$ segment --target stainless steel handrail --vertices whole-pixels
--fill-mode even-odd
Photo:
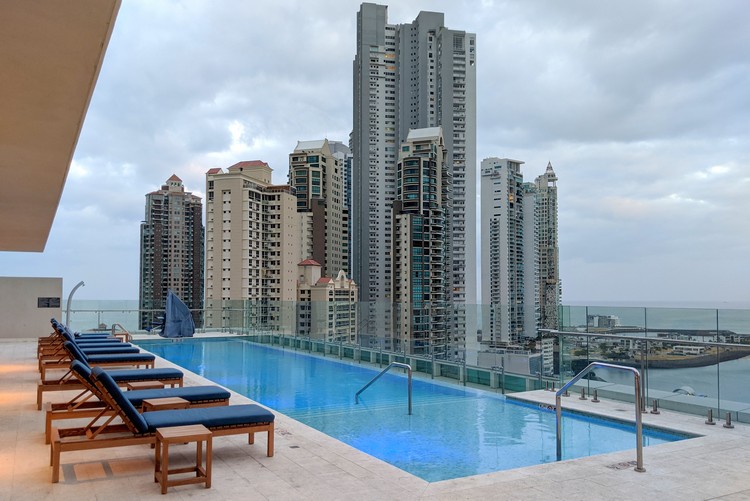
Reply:
[[[627,371],[633,373],[634,377],[635,399],[636,443],[637,458],[635,471],[640,472],[646,471],[643,465],[643,454],[641,402],[641,374],[637,369],[630,367],[600,362],[592,362],[572,379],[560,388],[556,393],[556,452],[558,461],[562,459],[562,438],[561,434],[562,422],[561,396],[574,384],[595,368],[606,368]]]
[[[392,362],[369,382],[355,394],[355,403],[358,404],[358,396],[390,369],[393,367],[397,367],[406,369],[408,373],[408,414],[412,415],[412,369],[410,365],[398,362]]]
[[[122,325],[118,323],[113,323],[111,329],[112,336],[118,336],[118,334],[124,334],[124,340],[125,342],[129,342],[132,338],[132,336]],[[116,331],[116,330],[119,326],[120,331]]]

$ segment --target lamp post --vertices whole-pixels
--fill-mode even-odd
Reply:
[[[68,297],[66,307],[66,314],[65,325],[70,328],[70,323],[69,319],[70,313],[71,301],[74,294],[79,288],[85,285],[83,281],[80,281],[71,291]]]

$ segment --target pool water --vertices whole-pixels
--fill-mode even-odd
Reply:
[[[404,372],[394,368],[360,395],[359,404],[355,404],[355,394],[379,372],[379,368],[307,354],[301,351],[271,347],[236,338],[192,339],[173,341],[138,341],[139,345],[155,354],[306,424],[356,448],[430,482],[556,461],[555,411],[517,402],[496,394],[455,385],[436,384],[420,379],[413,379],[413,414],[407,415],[407,381]],[[563,413],[563,460],[635,448],[635,426],[571,413]],[[683,439],[688,437],[644,428],[643,439],[646,446]]]

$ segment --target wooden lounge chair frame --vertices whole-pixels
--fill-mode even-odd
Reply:
[[[87,359],[86,355],[72,342],[66,341],[63,344],[66,353],[64,360],[60,359],[46,363],[41,366],[41,379],[44,380],[46,376],[46,371],[52,369],[69,369],[70,362],[81,357],[85,360]],[[149,360],[126,359],[120,360],[100,361],[89,362],[91,366],[98,366],[103,368],[124,367],[130,367],[151,369],[155,367],[155,356]],[[142,352],[135,354],[124,354],[125,356],[132,355],[144,355]],[[76,356],[76,351],[81,354]],[[117,353],[111,356],[117,356]]]
[[[56,420],[71,419],[98,418],[110,415],[115,412],[102,398],[97,388],[71,370],[70,371],[85,389],[67,402],[63,403],[53,403],[49,402],[45,404],[45,444],[50,444],[53,424]],[[221,406],[229,405],[229,398],[210,398],[190,401],[190,408]]]
[[[43,393],[53,391],[76,391],[87,390],[81,382],[74,377],[73,372],[69,370],[59,379],[42,380],[37,387],[37,410],[42,410],[43,398]],[[177,378],[160,377],[151,379],[142,379],[144,380],[157,381],[165,385],[172,387],[182,387],[184,380],[184,375]],[[129,381],[118,381],[119,386],[125,386]]]
[[[106,403],[109,414],[102,413],[91,421],[84,427],[62,429],[52,426],[51,437],[51,450],[50,463],[52,467],[52,483],[59,483],[60,461],[62,452],[99,449],[144,444],[156,444],[156,433],[140,433],[124,411],[102,385],[97,380],[94,385],[99,389],[102,399]],[[253,444],[255,440],[255,433],[267,432],[267,456],[272,457],[274,453],[274,421],[248,424],[209,428],[214,437],[248,433],[248,444]],[[107,417],[103,424],[98,424],[100,419]],[[117,418],[121,419],[122,423],[112,423]]]

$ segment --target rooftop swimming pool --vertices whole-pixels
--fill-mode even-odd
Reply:
[[[238,338],[180,339],[136,341],[140,346],[172,362],[231,389],[414,475],[431,482],[556,461],[555,412],[515,401],[490,392],[418,379],[413,380],[413,414],[408,416],[406,376],[393,369],[360,395],[359,404],[355,404],[355,393],[380,372],[377,367],[313,355],[300,351],[270,347]],[[635,448],[635,426],[573,413],[563,413],[563,460]],[[690,437],[643,427],[644,446],[685,439]]]

